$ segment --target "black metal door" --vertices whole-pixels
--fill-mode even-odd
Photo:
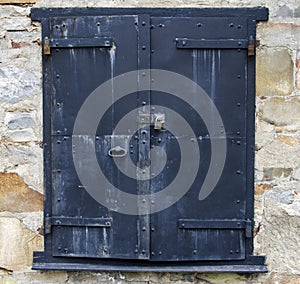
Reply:
[[[138,17],[130,16],[97,17],[53,19],[51,23],[52,31],[51,43],[55,49],[51,58],[52,62],[55,94],[53,102],[53,136],[53,190],[53,256],[148,258],[150,246],[153,260],[206,260],[245,259],[246,191],[243,181],[246,166],[245,147],[245,101],[247,94],[247,51],[248,35],[246,19],[195,18],[151,18],[151,40],[149,34],[149,16],[142,15]],[[99,94],[112,98],[111,107],[101,120],[97,131],[95,144],[90,137],[93,133],[72,133],[74,121],[82,105],[93,90],[106,80],[113,78],[128,71],[149,68],[150,51],[148,47],[151,42],[151,68],[176,72],[189,78],[202,87],[216,106],[224,124],[224,137],[212,137],[203,121],[190,105],[171,95],[153,90],[150,97],[150,91],[143,91],[127,96],[126,100],[115,101],[113,86],[110,94]],[[78,149],[71,144],[76,135],[87,141],[86,147],[95,147],[99,163],[107,179],[117,188],[132,194],[148,194],[151,186],[152,200],[148,199],[138,207],[153,207],[162,200],[155,200],[155,193],[165,188],[175,177],[184,158],[190,162],[184,167],[192,167],[202,157],[192,188],[175,204],[158,213],[137,216],[116,213],[98,204],[88,195],[84,185],[80,184],[73,165],[72,154],[76,157]],[[208,172],[212,154],[211,141],[224,139],[228,149],[226,160],[221,178],[213,193],[204,200],[199,200],[198,196]],[[164,128],[140,124],[134,140],[134,131],[113,133],[118,123],[125,114],[141,106],[135,113],[136,117],[161,115],[164,122]],[[125,166],[130,158],[139,166],[137,179],[129,179],[115,165],[118,159]],[[177,112],[184,117],[196,137],[181,132],[179,119],[164,111],[165,107]],[[200,157],[194,153],[179,153],[179,140],[198,145]],[[90,162],[84,154],[81,163],[89,179],[97,175],[97,168],[89,166]],[[104,189],[103,194],[108,195],[113,210],[116,194],[111,189]],[[200,95],[196,91],[192,93],[194,105],[202,104]],[[152,167],[149,168],[150,146],[156,149],[152,154]],[[150,181],[138,177],[150,174],[154,177]],[[161,159],[161,148],[165,153],[167,160]],[[177,127],[177,136],[170,130]],[[211,112],[210,121],[216,119]],[[187,180],[181,185],[190,186]],[[118,212],[118,203],[114,208]],[[152,109],[146,108],[151,103]]]
[[[179,132],[179,137],[166,130],[180,127],[180,119],[166,113],[165,123],[166,131],[152,130],[153,143],[165,150],[167,157],[166,165],[163,172],[151,181],[151,191],[155,192],[162,189],[172,182],[174,172],[178,171],[183,159],[188,159],[189,163],[188,167],[192,167],[195,163],[194,159],[200,159],[199,168],[193,184],[187,193],[175,204],[163,211],[151,215],[151,248],[153,260],[230,260],[245,259],[245,253],[246,228],[251,229],[251,222],[247,222],[246,211],[246,186],[245,182],[246,166],[246,128],[247,114],[246,109],[248,65],[248,52],[247,48],[249,39],[247,18],[169,18],[152,18],[151,47],[153,51],[151,58],[151,67],[155,69],[163,69],[178,73],[187,77],[201,86],[207,94],[210,99],[209,103],[203,101],[199,93],[191,88],[186,90],[192,97],[193,105],[189,105],[179,99],[164,93],[152,92],[151,97],[151,104],[163,106],[160,112],[164,112],[164,106],[172,109],[181,114],[194,131],[194,136],[189,136]],[[220,123],[215,115],[212,106],[215,105],[221,117],[221,124],[215,126],[216,132],[210,134],[205,120],[198,115],[194,107],[206,103],[205,107],[212,110],[208,117],[211,122]],[[207,178],[211,162],[213,167],[218,168],[218,163],[225,164],[216,170],[222,175],[209,195],[204,193],[204,198],[199,198],[199,194],[207,189]],[[184,140],[191,144],[190,149],[194,153],[181,153],[177,145],[179,140]],[[193,144],[198,144],[199,150],[199,156],[193,149]],[[212,150],[212,143],[219,143],[216,148]],[[173,121],[169,121],[171,116]]]
[[[186,271],[202,270],[207,271],[265,271],[264,257],[253,257],[253,204],[255,60],[255,31],[257,19],[267,20],[267,10],[262,8],[250,9],[69,9],[33,9],[33,18],[41,20],[43,28],[44,105],[45,209],[45,254],[36,253],[34,269],[85,269],[163,271],[175,270]]]

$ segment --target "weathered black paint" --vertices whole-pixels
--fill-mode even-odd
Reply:
[[[255,39],[256,21],[268,19],[268,10],[264,8],[234,9],[32,9],[32,19],[42,21],[42,36],[50,39],[51,55],[43,55],[44,85],[44,147],[45,171],[45,253],[35,253],[33,269],[102,270],[144,271],[265,272],[264,258],[252,256],[254,137],[255,69],[255,56],[250,56],[247,50],[249,42]],[[201,167],[192,188],[180,201],[164,211],[147,216],[127,216],[106,209],[93,200],[80,184],[72,160],[72,130],[77,113],[84,100],[97,86],[114,76],[130,71],[146,68],[164,69],[182,74],[198,83],[211,97],[222,117],[226,131],[227,151],[226,167],[214,192],[204,201],[198,201],[199,190],[207,172],[210,159],[210,140],[219,138],[207,136],[207,130],[200,118],[181,101],[169,95],[156,92],[139,92],[126,97],[126,101],[116,103],[117,112],[108,112],[100,123],[97,133],[96,148],[99,164],[111,182],[125,191],[136,194],[145,194],[159,190],[172,181],[180,163],[177,140],[169,138],[173,135],[167,131],[157,131],[148,126],[136,134],[137,138],[130,141],[133,146],[132,160],[136,163],[147,164],[151,145],[158,144],[166,149],[169,169],[151,181],[137,181],[127,178],[118,171],[111,158],[106,154],[110,148],[112,129],[127,112],[140,106],[165,105],[180,113],[188,122],[196,133],[201,157]],[[140,206],[151,206],[150,199]],[[118,52],[114,53],[113,45],[117,46]],[[150,110],[145,109],[145,115],[149,115]],[[219,72],[214,72],[215,68],[219,68]]]

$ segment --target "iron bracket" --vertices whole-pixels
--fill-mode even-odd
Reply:
[[[112,226],[112,218],[82,218],[62,217],[45,217],[44,232],[45,235],[50,234],[52,230],[52,226],[70,226],[75,227],[73,226],[82,227],[103,227],[108,228]]]

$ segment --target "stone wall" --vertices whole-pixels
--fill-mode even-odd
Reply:
[[[272,283],[293,284],[300,283],[300,197],[300,7],[298,0],[152,0],[67,0],[63,1],[57,0],[0,0],[0,283],[143,283]],[[40,23],[30,21],[30,7],[214,7],[251,7],[260,5],[268,7],[270,11],[270,21],[258,24],[258,38],[261,44],[257,52],[257,85],[255,206],[255,254],[266,253],[269,273],[264,275],[209,274],[101,273],[48,272],[43,273],[30,270],[33,250],[43,250],[42,224],[43,196],[42,142],[41,39]]]

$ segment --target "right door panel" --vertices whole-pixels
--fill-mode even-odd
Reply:
[[[152,145],[162,147],[167,155],[167,160],[163,172],[151,180],[151,193],[162,190],[174,177],[174,171],[179,168],[182,158],[178,146],[174,141],[178,139],[186,139],[198,144],[200,156],[200,164],[197,176],[190,190],[174,205],[160,212],[151,215],[151,244],[152,260],[163,261],[186,260],[240,260],[245,259],[246,228],[252,225],[246,219],[246,134],[247,68],[248,56],[247,51],[248,31],[246,19],[234,18],[194,18],[152,18],[151,43],[151,68],[168,70],[185,76],[197,83],[207,94],[218,110],[223,122],[225,136],[221,137],[208,134],[208,130],[205,123],[195,112],[191,106],[185,104],[179,99],[164,93],[152,91],[151,96],[151,105],[157,105],[170,108],[179,113],[188,123],[194,131],[197,141],[193,141],[192,137],[174,135],[166,130],[152,130]],[[227,147],[225,165],[219,181],[209,196],[200,201],[198,196],[210,166],[212,151],[211,144],[214,139],[224,139]],[[201,99],[195,90],[193,100],[196,105],[201,103]],[[188,159],[197,159],[197,155],[190,154]],[[176,125],[176,120],[168,123]],[[211,120],[216,119],[212,113]]]

